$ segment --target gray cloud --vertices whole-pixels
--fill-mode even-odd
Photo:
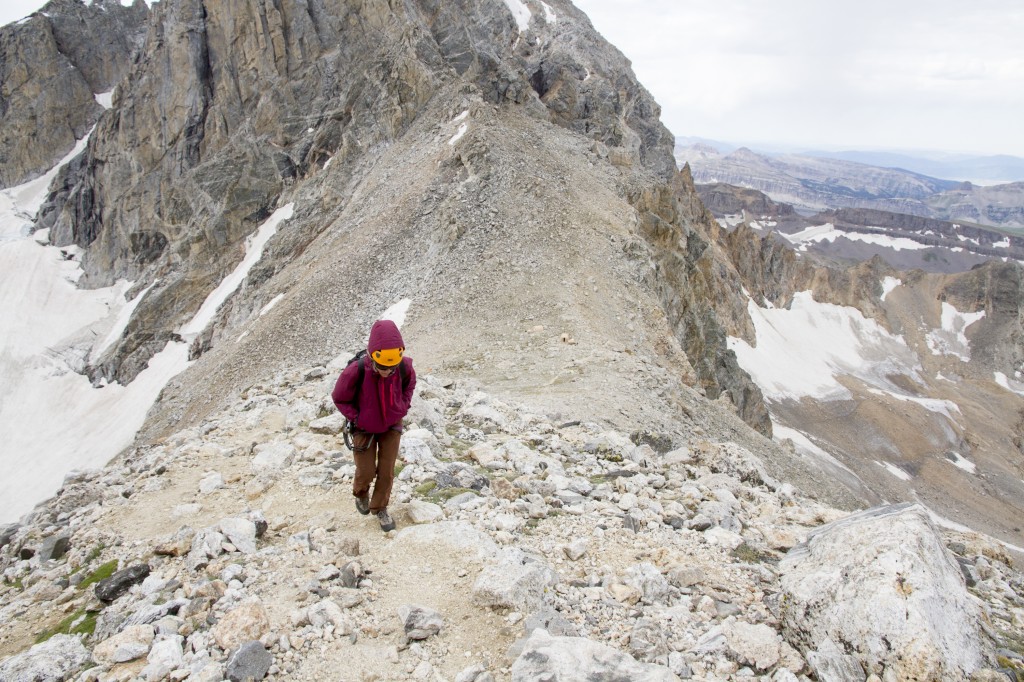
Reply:
[[[973,4],[943,0],[861,0],[855,3],[824,3],[811,0],[723,0],[713,3],[673,0],[578,0],[575,4],[590,16],[596,28],[631,59],[636,73],[662,106],[664,123],[677,135],[709,137],[739,142],[785,143],[800,146],[898,148],[1024,154],[1024,138],[1018,122],[1024,109],[1024,54],[1019,37],[1024,34],[1024,6],[1016,0],[982,0]]]

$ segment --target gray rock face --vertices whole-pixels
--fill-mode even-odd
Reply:
[[[248,680],[261,680],[265,678],[269,669],[273,663],[273,657],[259,640],[246,642],[239,647],[231,656],[227,664],[226,677],[233,682],[244,682]]]
[[[146,564],[137,564],[116,572],[111,576],[97,583],[95,593],[98,599],[105,602],[112,602],[125,593],[135,584],[141,583],[150,573],[150,567]]]
[[[889,679],[962,679],[985,664],[992,654],[984,648],[981,626],[983,617],[975,601],[969,597],[960,571],[932,525],[925,510],[921,506],[901,505],[871,509],[831,523],[813,532],[805,543],[792,548],[780,565],[784,607],[782,616],[787,640],[807,654],[814,652],[824,667],[839,665],[833,651],[819,649],[826,639],[845,642],[846,653],[853,656],[867,672]]]
[[[399,608],[399,617],[402,622],[406,637],[411,640],[424,640],[439,633],[444,625],[443,617],[436,610],[417,605],[404,605]]]
[[[143,286],[159,279],[138,307],[122,338],[88,370],[91,377],[129,382],[191,316],[209,292],[241,260],[243,240],[281,203],[300,194],[309,199],[273,248],[274,254],[193,345],[193,357],[220,343],[221,327],[249,318],[259,308],[255,290],[278,273],[348,207],[342,187],[363,181],[378,152],[403,138],[428,109],[445,100],[449,110],[477,97],[501,119],[513,112],[588,139],[595,159],[629,179],[626,199],[638,215],[640,240],[626,246],[657,296],[707,395],[729,395],[743,418],[767,434],[769,423],[758,393],[725,346],[726,335],[744,324],[744,301],[720,299],[719,292],[740,290],[719,281],[726,269],[715,265],[721,254],[708,247],[707,231],[716,229],[687,180],[676,175],[671,135],[659,121],[659,107],[632,75],[627,60],[595,33],[584,16],[571,5],[557,7],[557,22],[537,14],[523,33],[504,2],[475,0],[441,3],[425,0],[399,5],[373,0],[353,9],[339,0],[268,5],[264,2],[210,3],[199,0],[165,0],[157,5],[141,56],[123,82],[112,111],[102,118],[85,153],[61,173],[39,218],[56,244],[85,246],[83,286],[98,286],[126,277]],[[484,145],[467,144],[451,163],[434,166],[435,183],[455,172],[487,180],[505,163]],[[460,222],[453,216],[441,230]]]
[[[530,611],[538,609],[542,606],[546,590],[557,582],[558,576],[547,564],[536,560],[517,550],[507,550],[499,562],[483,570],[473,587],[473,597],[475,602],[485,606],[514,608]]]
[[[98,119],[103,109],[93,95],[111,91],[131,64],[145,31],[149,8],[142,1],[125,8],[118,0],[100,0],[87,4],[74,0],[53,0],[25,22],[4,26],[0,33],[0,188],[16,185],[42,174],[64,156]]]
[[[41,561],[58,560],[66,554],[70,543],[71,534],[65,531],[56,533],[46,538],[41,545],[39,550],[37,556]]]

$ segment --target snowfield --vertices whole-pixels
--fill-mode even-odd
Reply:
[[[31,235],[34,217],[57,170],[85,148],[86,137],[50,172],[35,180],[0,192],[0,315],[6,325],[0,340],[0,433],[0,468],[18,473],[0,480],[0,523],[13,522],[59,488],[69,471],[101,467],[132,443],[149,410],[169,380],[188,367],[188,342],[170,342],[149,364],[128,387],[114,383],[95,388],[82,372],[88,360],[97,358],[121,336],[131,316],[152,285],[127,302],[124,296],[133,283],[124,281],[104,289],[80,290],[74,285],[82,273],[75,248],[50,247],[45,230]],[[261,258],[265,244],[292,215],[294,206],[289,204],[278,209],[247,241],[245,258],[208,297],[201,308],[180,332],[188,340],[201,332]]]

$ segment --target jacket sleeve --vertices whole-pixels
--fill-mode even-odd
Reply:
[[[358,375],[359,362],[353,362],[346,367],[339,377],[332,393],[332,399],[339,412],[349,420],[355,423],[359,414],[358,403],[358,397],[356,393],[356,379]]]

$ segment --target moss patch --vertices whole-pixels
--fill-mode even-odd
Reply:
[[[414,488],[414,492],[421,497],[429,495],[436,487],[437,485],[436,481],[428,480],[418,485]]]
[[[731,555],[738,560],[747,563],[761,563],[774,561],[775,557],[771,554],[757,549],[745,543],[743,543],[731,551]]]
[[[78,586],[80,590],[84,590],[89,586],[110,577],[117,570],[118,564],[118,560],[113,560],[104,563],[83,580]]]
[[[62,620],[56,625],[41,632],[36,638],[35,643],[41,643],[58,634],[65,634],[90,636],[94,633],[99,612],[80,609]]]
[[[74,575],[97,559],[105,548],[105,545],[101,544],[92,549],[84,559],[81,564],[71,571],[70,575]]]

